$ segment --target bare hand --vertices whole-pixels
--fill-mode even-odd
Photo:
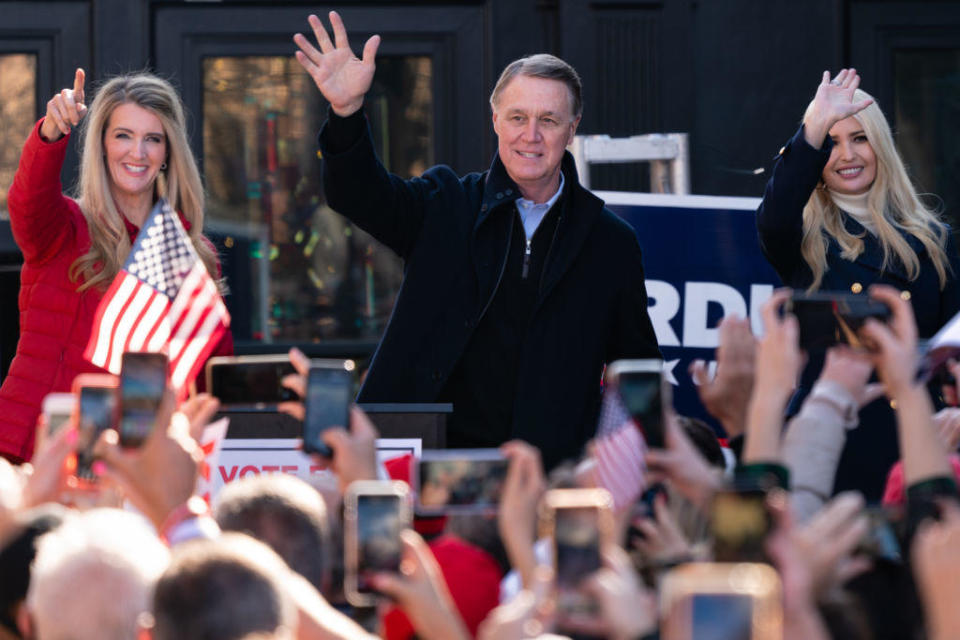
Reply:
[[[400,532],[404,548],[401,574],[380,573],[373,576],[371,582],[377,589],[397,602],[401,609],[406,613],[419,637],[428,640],[436,638],[445,640],[468,639],[470,635],[454,604],[440,567],[428,546],[418,534],[410,529]]]
[[[657,599],[655,594],[642,585],[626,553],[619,547],[611,545],[603,550],[604,567],[587,579],[586,588],[597,600],[600,606],[602,617],[612,637],[619,638],[639,638],[655,630],[657,626]]]
[[[665,438],[667,446],[665,449],[651,449],[646,452],[645,458],[648,470],[647,483],[652,485],[665,480],[669,481],[677,491],[702,508],[706,506],[721,483],[720,475],[708,463],[689,440],[682,430],[673,411],[668,409],[665,413]]]
[[[181,412],[174,413],[175,403],[173,392],[168,389],[156,419],[154,429],[141,448],[127,451],[119,446],[119,436],[115,430],[106,430],[100,437],[95,448],[95,455],[103,461],[102,475],[119,486],[134,505],[160,529],[170,513],[193,495],[199,473],[199,465],[203,458],[202,450],[190,434],[191,428],[190,419]]]
[[[680,527],[668,506],[665,495],[661,492],[654,501],[654,518],[640,518],[633,522],[633,526],[643,533],[643,538],[636,538],[633,544],[642,554],[644,558],[655,563],[662,563],[691,555],[692,550]]]
[[[65,88],[51,98],[47,104],[46,116],[41,126],[40,131],[41,136],[49,142],[53,142],[70,133],[72,127],[78,125],[87,112],[87,108],[84,102],[85,71],[79,67],[75,73],[74,88],[70,89]]]
[[[301,401],[290,401],[279,403],[278,410],[291,416],[302,422],[305,418],[305,406],[302,399],[306,396],[307,381],[310,367],[310,359],[294,346],[289,352],[290,361],[297,373],[285,376],[281,382],[283,386],[291,390],[300,397]]]
[[[960,408],[954,407],[947,407],[934,414],[933,419],[934,425],[938,432],[948,451],[955,452],[960,444]]]
[[[546,487],[539,450],[525,442],[512,441],[502,445],[501,450],[510,460],[508,470],[504,483],[498,511],[498,526],[511,565],[520,573],[524,586],[529,587],[532,582],[536,561],[533,547],[536,535],[537,507]]]
[[[721,422],[729,437],[734,437],[743,433],[747,407],[754,382],[756,340],[751,332],[749,320],[733,316],[723,318],[719,326],[719,345],[716,352],[717,367],[713,381],[709,379],[704,361],[696,360],[690,365],[690,373],[697,386],[697,390],[702,403],[709,413]]]
[[[960,610],[956,605],[960,596],[960,581],[956,578],[960,570],[960,510],[953,502],[945,502],[941,509],[943,516],[941,522],[928,521],[921,525],[912,545],[913,568],[925,613],[928,636],[931,640],[944,640],[960,636]]]
[[[875,285],[870,288],[871,297],[887,305],[891,311],[891,317],[887,325],[871,318],[867,320],[860,332],[875,344],[878,351],[872,356],[880,378],[885,383],[890,394],[895,398],[900,393],[916,386],[917,356],[916,348],[917,340],[917,329],[911,304],[902,298],[900,292],[888,285]]]
[[[525,588],[510,600],[491,611],[480,625],[477,636],[478,640],[510,640],[539,637],[551,628],[554,611],[554,604],[552,597],[554,572],[549,567],[541,566],[535,571],[532,586]]]
[[[307,18],[319,44],[319,51],[301,34],[295,34],[294,41],[300,49],[296,53],[296,58],[313,79],[316,85],[338,116],[345,117],[360,109],[365,95],[371,86],[375,69],[375,56],[380,43],[380,35],[371,36],[364,46],[362,59],[358,59],[350,48],[347,33],[341,18],[337,12],[331,11],[328,16],[334,33],[335,45],[331,41],[319,18],[312,14]]]
[[[803,365],[803,358],[799,348],[799,326],[796,317],[790,314],[779,317],[779,309],[792,293],[787,289],[776,290],[761,310],[764,328],[764,335],[758,342],[756,357],[757,394],[772,392],[789,397],[796,386],[799,375]]]
[[[868,355],[854,350],[846,346],[840,345],[828,349],[824,365],[819,380],[835,382],[847,391],[859,407],[863,407],[882,395],[884,389],[882,384],[867,384],[873,369],[873,365]]]
[[[812,108],[805,121],[805,138],[810,145],[817,149],[821,148],[828,133],[834,124],[861,111],[872,103],[872,98],[854,102],[854,94],[860,82],[860,78],[855,69],[843,69],[831,81],[829,71],[824,71],[822,79],[815,95]]]
[[[863,512],[864,502],[861,495],[852,491],[837,495],[805,525],[794,530],[794,543],[809,568],[814,593],[824,593],[832,587],[841,585],[870,567],[869,559],[859,556],[852,556],[853,552],[868,530],[868,521]]]
[[[357,480],[373,480],[377,478],[376,441],[379,435],[376,428],[364,412],[356,406],[350,406],[350,431],[340,427],[328,429],[322,435],[323,442],[328,445],[333,452],[333,456],[330,460],[313,453],[312,457],[322,465],[328,465],[337,476],[341,494],[348,485]]]

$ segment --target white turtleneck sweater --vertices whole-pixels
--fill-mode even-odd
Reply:
[[[829,190],[828,192],[832,200],[837,207],[851,216],[873,235],[876,235],[876,229],[867,207],[868,192],[856,195],[840,194]]]

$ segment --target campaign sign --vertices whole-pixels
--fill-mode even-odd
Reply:
[[[596,192],[614,212],[634,227],[642,248],[650,315],[664,359],[665,377],[673,384],[674,404],[678,413],[708,419],[688,370],[692,360],[703,359],[708,363],[710,374],[715,371],[714,351],[718,345],[718,323],[729,313],[749,318],[755,335],[762,335],[762,320],[758,310],[780,284],[779,278],[761,253],[755,225],[755,212],[761,200],[750,198],[610,192]]]

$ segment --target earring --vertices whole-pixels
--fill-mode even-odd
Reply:
[[[167,170],[167,163],[165,162],[163,162],[160,167],[160,170],[163,171]]]

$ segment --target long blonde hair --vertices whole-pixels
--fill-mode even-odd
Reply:
[[[88,225],[91,241],[90,251],[75,260],[68,271],[72,282],[80,281],[78,292],[93,287],[105,288],[113,279],[128,256],[131,245],[122,214],[117,208],[111,193],[111,181],[105,160],[104,137],[112,113],[121,104],[132,103],[151,112],[161,121],[167,144],[167,168],[158,175],[155,186],[155,196],[166,198],[174,209],[180,211],[190,224],[189,236],[196,251],[213,278],[218,279],[216,254],[202,234],[204,219],[204,193],[197,165],[187,140],[184,110],[178,95],[170,83],[149,73],[136,73],[119,76],[110,80],[98,91],[81,128],[82,152],[77,199]]]
[[[902,160],[895,147],[890,128],[881,110],[875,102],[852,117],[861,124],[877,159],[876,177],[868,192],[867,207],[883,251],[882,269],[886,270],[894,258],[903,265],[910,280],[914,280],[920,275],[921,265],[917,255],[900,232],[912,235],[924,245],[938,275],[941,289],[945,286],[950,265],[944,249],[949,231],[937,214],[920,201],[911,183]],[[821,184],[811,195],[803,210],[803,233],[801,253],[814,275],[808,292],[818,289],[828,268],[826,256],[830,236],[837,241],[844,259],[853,260],[864,251],[863,237],[848,233],[843,222],[843,214],[833,202],[826,188]],[[854,94],[854,102],[872,98],[859,88]],[[812,102],[804,116],[804,122],[811,114]]]

